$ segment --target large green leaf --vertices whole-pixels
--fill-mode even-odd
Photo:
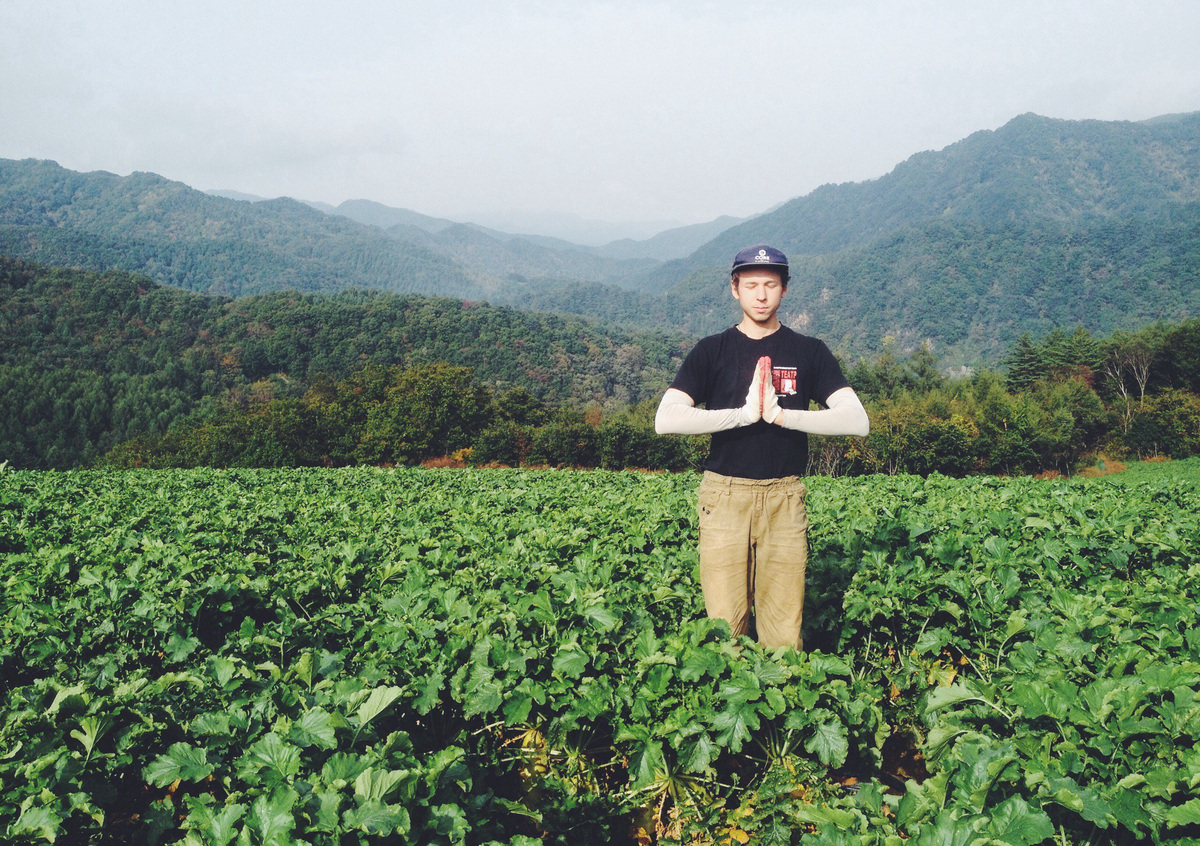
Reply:
[[[13,825],[9,829],[10,834],[26,834],[41,838],[51,843],[56,843],[63,819],[57,811],[47,806],[37,805],[24,810]]]
[[[292,725],[289,735],[289,740],[302,747],[309,747],[314,746],[326,749],[335,749],[337,744],[336,736],[331,715],[327,712],[320,708],[314,708],[307,711],[296,721]]]
[[[237,769],[239,777],[246,779],[252,783],[264,783],[272,785],[288,781],[298,774],[300,769],[300,748],[286,742],[278,734],[270,733],[251,745],[239,761]]]
[[[1077,813],[1084,819],[1100,828],[1108,828],[1108,819],[1112,812],[1112,807],[1094,788],[1080,785],[1076,780],[1069,777],[1054,776],[1047,779],[1048,799]]]
[[[979,693],[967,684],[963,683],[957,683],[945,687],[939,686],[929,692],[925,705],[925,712],[929,714],[967,701],[983,701]]]
[[[252,802],[247,819],[247,827],[255,836],[255,842],[264,846],[289,846],[295,842],[292,833],[295,827],[294,807],[298,799],[297,794],[289,788],[277,788],[268,795],[260,795]]]
[[[96,744],[108,731],[113,725],[113,721],[109,718],[96,715],[91,715],[80,719],[80,729],[70,731],[70,735],[83,745],[86,753],[90,756]]]
[[[397,700],[403,693],[403,688],[392,686],[385,686],[373,690],[357,709],[356,714],[358,725],[360,729],[371,721]]]
[[[818,725],[811,736],[805,742],[805,749],[817,755],[821,763],[829,767],[838,767],[845,761],[849,748],[845,727],[841,723],[834,721],[827,721]]]
[[[752,731],[758,728],[760,724],[759,714],[754,706],[746,704],[741,705],[729,704],[713,718],[713,726],[718,732],[718,743],[733,752],[739,752],[746,741],[750,739]]]
[[[185,828],[199,833],[199,840],[209,846],[227,846],[238,834],[238,824],[244,816],[246,811],[245,805],[235,803],[215,808],[201,799],[188,796],[185,800],[188,812],[184,825]]]
[[[1200,825],[1200,798],[1193,798],[1181,805],[1172,807],[1167,814],[1167,825],[1172,828],[1190,825]]]
[[[559,649],[554,656],[552,663],[553,670],[567,678],[579,678],[587,667],[588,661],[587,655],[576,644],[572,643]]]
[[[143,774],[147,782],[158,787],[165,787],[178,779],[193,782],[201,781],[213,772],[216,767],[209,760],[206,750],[181,742],[172,745],[165,754],[161,755],[146,767]]]
[[[1014,846],[1032,846],[1048,839],[1054,834],[1054,827],[1046,813],[1039,808],[1034,807],[1020,797],[1014,796],[1007,799],[988,812],[989,820],[985,829],[997,842]]]
[[[357,807],[345,812],[344,821],[347,826],[374,835],[407,834],[411,826],[410,814],[404,807],[397,805],[388,805],[377,799],[363,800]]]
[[[354,783],[354,794],[361,801],[374,799],[381,800],[386,799],[404,780],[415,781],[417,777],[416,773],[408,770],[380,770],[369,767],[357,776]]]

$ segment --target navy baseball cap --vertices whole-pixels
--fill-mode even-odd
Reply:
[[[758,244],[744,249],[738,252],[734,259],[731,270],[731,274],[747,267],[762,266],[780,271],[786,280],[788,273],[788,259],[781,251],[764,244]]]

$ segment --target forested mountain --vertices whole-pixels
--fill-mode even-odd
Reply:
[[[1139,123],[1055,120],[1025,114],[993,132],[980,132],[941,151],[917,154],[877,181],[824,187],[724,232],[684,260],[672,261],[630,282],[663,294],[661,301],[613,295],[583,285],[567,291],[544,289],[534,299],[539,307],[574,311],[609,320],[645,320],[702,335],[729,325],[737,316],[726,282],[730,257],[743,246],[764,241],[779,246],[791,257],[793,281],[782,313],[791,326],[826,337],[842,352],[853,357],[875,354],[889,338],[910,351],[928,339],[951,363],[990,363],[1024,331],[1044,332],[1055,326],[1083,326],[1098,332],[1136,328],[1156,319],[1180,320],[1200,312],[1200,112]]]
[[[281,290],[326,291],[357,287],[479,298],[485,293],[486,284],[443,257],[415,245],[389,238],[374,228],[325,214],[288,198],[250,203],[209,195],[153,174],[135,173],[125,178],[102,172],[79,174],[47,161],[0,159],[0,254],[49,264],[101,270],[113,268],[143,273],[154,280],[203,293],[237,296]]]
[[[276,290],[327,291],[362,288],[433,294],[584,315],[605,321],[703,334],[731,324],[738,316],[725,284],[729,259],[741,246],[766,241],[781,247],[793,260],[793,282],[782,313],[791,326],[825,337],[849,360],[872,356],[890,342],[909,352],[928,340],[945,364],[988,365],[1023,332],[1081,325],[1095,332],[1137,328],[1155,319],[1178,321],[1197,314],[1197,234],[1200,198],[1200,112],[1140,122],[1065,121],[1026,115],[935,152],[918,153],[877,180],[824,187],[730,228],[726,219],[704,225],[720,233],[685,258],[662,262],[705,227],[669,232],[648,241],[586,249],[549,238],[513,235],[362,201],[347,203],[329,215],[290,199],[248,203],[209,196],[153,175],[78,174],[48,162],[0,160],[0,253],[58,265],[138,271],[160,282],[230,297]]]
[[[1161,319],[1173,321],[1200,314],[1200,203],[1189,203],[1149,215],[1093,219],[1079,226],[1056,222],[990,225],[976,221],[937,219],[900,229],[867,245],[826,255],[796,255],[792,260],[793,279],[781,309],[782,319],[794,328],[824,337],[835,349],[858,356],[877,352],[889,341],[910,352],[929,338],[945,364],[994,364],[1023,331],[1041,335],[1056,327],[1084,327],[1097,334],[1136,328]],[[728,326],[736,315],[724,268],[698,272],[674,287],[663,299],[666,320],[686,331],[701,335]]]
[[[825,186],[721,234],[687,259],[687,268],[724,263],[742,246],[762,241],[773,243],[790,255],[826,254],[871,243],[895,231],[929,220],[950,220],[1011,227],[1048,221],[1069,226],[1098,218],[1152,216],[1178,204],[1200,201],[1200,116],[1200,112],[1142,122],[1070,121],[1025,114],[994,131],[980,131],[939,151],[917,153],[878,180]]]
[[[256,401],[303,390],[321,373],[338,379],[372,364],[407,367],[441,362],[471,368],[477,382],[499,392],[521,387],[534,399],[557,403],[623,405],[659,395],[693,340],[674,333],[609,331],[578,318],[523,312],[453,299],[359,291],[325,294],[278,292],[232,299],[189,293],[120,271],[102,273],[42,267],[0,256],[0,458],[21,467],[69,467],[92,461],[115,444],[141,433],[164,431],[170,423],[221,404]]]
[[[600,247],[591,248],[596,254],[614,258],[645,258],[664,261],[687,256],[725,231],[740,223],[740,219],[726,215],[709,222],[667,230],[645,240],[620,239]]]
[[[0,466],[69,469],[104,459],[126,466],[270,466],[299,464],[410,463],[463,452],[482,462],[682,469],[699,455],[694,444],[654,436],[651,422],[658,397],[695,339],[665,332],[613,332],[579,319],[525,312],[450,299],[357,290],[326,295],[282,292],[232,299],[194,294],[130,274],[45,268],[0,256]],[[1071,472],[1090,450],[1109,450],[1118,455],[1191,455],[1200,452],[1199,319],[1175,325],[1156,323],[1139,333],[1115,332],[1107,339],[1056,330],[1039,343],[1026,332],[1004,356],[1008,377],[987,371],[970,380],[945,381],[925,347],[906,361],[886,355],[847,369],[872,411],[873,435],[862,449],[833,441],[817,447],[817,465],[832,473],[853,464],[857,472]]]
[[[363,288],[519,302],[526,277],[612,281],[657,263],[650,260],[607,258],[581,247],[543,238],[541,243],[468,224],[457,224],[364,201],[345,202],[332,215],[288,198],[248,202],[202,192],[145,172],[122,177],[106,173],[77,173],[46,161],[0,160],[0,253],[41,263],[101,270],[115,268],[146,274],[157,281],[204,293],[237,296],[278,290],[323,291]]]

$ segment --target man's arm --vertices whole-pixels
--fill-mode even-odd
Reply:
[[[869,420],[864,407],[852,388],[844,387],[832,393],[826,401],[827,408],[820,410],[783,409],[779,407],[773,387],[769,387],[764,401],[763,418],[777,425],[815,435],[847,435],[866,436],[869,432]]]
[[[678,434],[691,435],[708,434],[744,425],[741,408],[713,410],[696,408],[692,399],[687,393],[670,387],[664,394],[655,416],[655,431],[659,434]]]
[[[693,398],[685,392],[674,388],[668,388],[661,401],[655,417],[655,431],[659,434],[679,434],[690,435],[709,434],[751,424],[762,418],[762,399],[764,392],[773,396],[773,390],[770,386],[770,360],[762,359],[758,364],[748,392],[745,404],[739,408],[709,410],[696,408]]]

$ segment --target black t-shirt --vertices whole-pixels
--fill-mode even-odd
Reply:
[[[697,406],[704,405],[711,410],[743,407],[760,356],[771,356],[774,386],[782,409],[808,409],[811,399],[823,404],[834,391],[849,386],[835,358],[824,342],[783,327],[763,339],[750,339],[735,327],[702,339],[687,356],[670,387],[687,393]],[[751,425],[714,433],[705,468],[723,475],[754,479],[769,479],[806,473],[808,458],[807,434],[761,421]]]

